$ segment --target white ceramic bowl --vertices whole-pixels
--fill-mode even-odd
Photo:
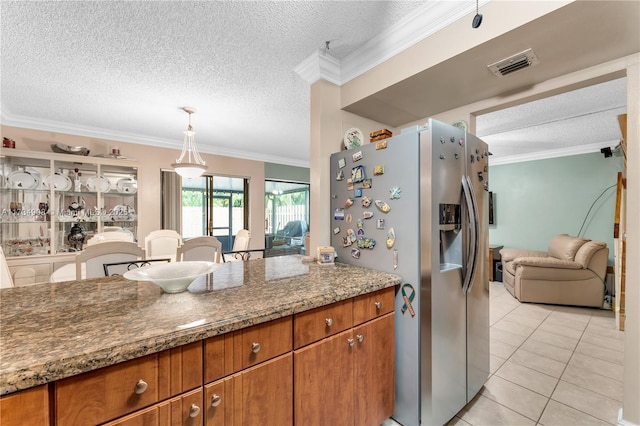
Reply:
[[[201,276],[213,272],[219,265],[213,262],[199,261],[184,261],[182,262],[174,262],[162,263],[144,267],[126,272],[123,276],[127,279],[135,281],[150,281],[161,287],[164,292],[169,293],[177,293],[185,291],[191,283]]]

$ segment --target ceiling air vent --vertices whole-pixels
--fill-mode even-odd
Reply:
[[[496,76],[501,77],[531,66],[536,65],[539,61],[532,49],[528,49],[526,50],[491,64],[487,66]]]

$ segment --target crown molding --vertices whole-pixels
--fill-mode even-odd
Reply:
[[[341,73],[339,60],[321,50],[317,50],[297,66],[293,70],[304,80],[310,85],[321,79],[323,79],[337,85],[341,84],[340,72]]]
[[[454,1],[427,2],[413,13],[399,21],[393,26],[379,33],[355,51],[341,60],[335,58],[320,50],[315,52],[295,67],[294,71],[310,85],[321,79],[325,80],[340,86],[357,77],[467,15],[475,9],[475,5],[470,2]],[[478,4],[485,5],[492,0],[481,0]]]
[[[121,132],[49,120],[38,119],[12,114],[5,106],[0,103],[0,124],[7,126],[74,135],[107,140],[179,150],[182,148],[182,141],[177,141],[172,139],[158,138],[131,133]],[[306,161],[244,151],[220,148],[208,149],[204,146],[199,146],[200,153],[230,157],[263,162],[268,162],[308,168],[310,163]]]
[[[613,141],[608,141],[589,144],[565,148],[543,151],[526,154],[493,158],[489,157],[489,165],[492,166],[517,163],[522,162],[548,159],[598,152],[603,148],[609,147],[613,149],[621,142],[618,140],[611,140]]]

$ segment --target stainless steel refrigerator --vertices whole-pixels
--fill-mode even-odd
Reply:
[[[394,419],[405,426],[445,424],[477,394],[489,376],[489,292],[488,269],[488,147],[483,141],[459,128],[430,119],[426,126],[409,129],[394,137],[332,154],[331,169],[332,246],[337,250],[337,261],[398,274],[403,278],[396,294],[396,371],[396,397]]]

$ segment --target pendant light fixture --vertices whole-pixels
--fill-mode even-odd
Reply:
[[[204,161],[200,156],[198,152],[195,140],[195,133],[193,130],[191,123],[191,114],[195,113],[195,109],[191,107],[181,107],[189,116],[189,124],[187,130],[184,131],[184,141],[181,155],[172,166],[179,175],[184,178],[195,178],[201,176],[207,167]]]

